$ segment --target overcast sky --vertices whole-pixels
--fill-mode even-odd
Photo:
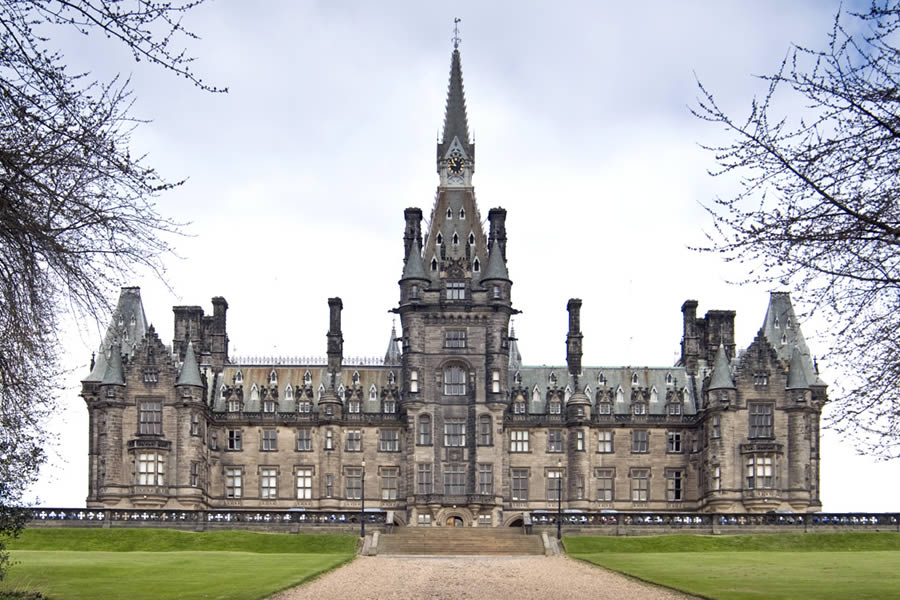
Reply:
[[[728,283],[746,277],[739,267],[687,249],[702,242],[712,223],[700,204],[734,193],[737,181],[709,177],[714,157],[698,146],[724,140],[720,130],[691,116],[699,77],[726,110],[742,118],[763,86],[753,75],[775,71],[793,43],[823,47],[838,1],[598,2],[248,2],[220,0],[195,9],[184,22],[203,38],[190,46],[197,72],[214,85],[229,87],[229,94],[207,94],[163,71],[132,62],[129,52],[105,39],[53,34],[71,65],[104,78],[119,71],[132,76],[135,116],[152,120],[134,132],[132,154],[148,153],[148,161],[170,179],[189,178],[185,185],[159,198],[159,212],[190,224],[188,237],[175,240],[179,256],[168,259],[168,288],[148,274],[130,283],[141,286],[147,316],[167,343],[172,337],[172,305],[197,304],[211,312],[210,297],[221,295],[229,302],[228,327],[231,355],[324,355],[329,296],[342,296],[345,356],[382,356],[387,346],[402,266],[403,208],[418,205],[429,218],[436,188],[435,141],[442,125],[449,72],[453,17],[460,17],[461,54],[469,121],[477,147],[474,182],[482,218],[494,205],[507,208],[508,256],[520,349],[526,364],[565,364],[566,299],[581,297],[585,365],[671,366],[678,356],[683,300],[698,299],[700,315],[711,309],[736,309],[737,346],[748,347],[764,319],[769,288]],[[44,506],[82,506],[87,492],[87,411],[77,392],[102,332],[86,323],[65,335],[66,364],[73,369],[53,427],[59,443],[35,493]],[[825,510],[895,510],[895,466],[856,456],[852,445],[825,431],[822,446],[822,494]],[[812,352],[820,356],[826,351],[814,321],[803,326]],[[826,358],[820,363],[825,381],[835,382]]]

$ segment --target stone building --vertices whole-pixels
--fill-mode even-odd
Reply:
[[[167,348],[146,320],[138,288],[123,288],[115,314],[81,392],[90,412],[89,506],[203,509],[250,508],[358,511],[364,488],[366,506],[392,511],[398,524],[502,526],[523,522],[524,515],[556,510],[560,499],[566,511],[598,512],[611,510],[752,512],[819,510],[819,417],[826,395],[786,293],[772,293],[760,334],[740,353],[734,338],[734,311],[713,310],[698,318],[696,300],[684,302],[680,361],[669,367],[582,366],[581,300],[569,300],[566,365],[524,366],[509,320],[515,311],[507,265],[505,209],[490,209],[485,232],[472,185],[476,152],[469,135],[458,48],[453,51],[442,140],[437,145],[438,190],[426,232],[420,208],[405,209],[404,257],[399,285],[400,336],[392,332],[384,359],[356,365],[343,360],[340,298],[331,298],[326,360],[246,364],[229,359],[225,298],[214,297],[210,316],[199,306],[174,307],[174,342]]]

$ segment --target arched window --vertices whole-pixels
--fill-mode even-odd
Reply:
[[[354,371],[354,372],[352,376],[352,383],[357,386],[360,382],[360,376],[358,371]]]
[[[518,371],[517,371],[514,376],[514,383],[517,385],[521,385],[522,381],[522,377],[520,372]]]
[[[464,220],[466,216],[466,214],[465,209],[461,207],[459,213],[459,218],[462,220]]]
[[[242,371],[238,370],[234,376],[234,380],[235,385],[242,385],[243,379]]]
[[[396,380],[396,379],[395,375],[393,371],[390,371],[388,375],[388,382],[390,385],[394,385]]]
[[[257,387],[254,383],[251,388],[250,395],[250,401],[259,401],[259,392]]]
[[[478,434],[478,445],[488,446],[492,445],[492,420],[490,415],[482,415],[479,417]]]
[[[272,385],[277,385],[278,381],[278,377],[276,371],[272,369],[269,376],[269,384]]]
[[[445,368],[443,374],[444,390],[444,394],[450,396],[461,396],[466,395],[466,372],[462,367],[453,365]]]
[[[377,389],[376,387],[373,383],[370,387],[369,392],[369,398],[370,402],[374,402],[377,401]]]
[[[293,389],[291,385],[287,384],[285,388],[284,394],[285,400],[293,400]]]
[[[307,370],[304,375],[303,380],[304,385],[308,386],[311,385],[311,375],[309,371]]]
[[[428,446],[432,444],[432,427],[430,415],[419,415],[418,424],[418,434],[417,441],[418,445],[423,445]]]
[[[633,372],[631,381],[632,385],[637,385],[638,383],[638,377],[637,373],[634,373]]]
[[[557,383],[557,377],[554,371],[549,376],[548,381],[551,386],[555,386]]]
[[[475,242],[475,238],[474,233],[470,232],[469,236],[468,237],[468,244],[474,246]]]
[[[345,389],[343,385],[344,384],[341,384],[338,389],[338,396],[343,402],[346,398]]]
[[[603,374],[604,373],[600,373],[599,375],[598,373],[598,386],[605,386],[607,382],[607,380]]]
[[[441,233],[439,232],[436,237],[436,243],[437,245],[441,245],[443,242],[443,238]]]
[[[473,262],[473,271],[476,273],[480,272],[480,262],[478,258],[475,258]]]
[[[453,215],[452,209],[448,207],[446,215],[447,220],[448,219],[452,219]]]
[[[452,244],[455,246],[459,244],[459,237],[457,233],[455,232],[454,231],[452,238]]]
[[[658,392],[655,386],[651,389],[650,396],[650,403],[654,403],[658,402]]]
[[[665,381],[666,379],[666,385],[669,386],[673,385],[673,378],[671,374],[672,373],[667,373],[666,376]]]
[[[432,258],[431,263],[431,270],[435,273],[438,269],[438,264],[436,258]]]
[[[320,401],[325,390],[324,385],[320,383],[320,384],[317,391],[317,399]]]

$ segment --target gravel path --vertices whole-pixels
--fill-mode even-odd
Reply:
[[[499,599],[533,600],[603,599],[682,600],[691,597],[649,585],[567,558],[523,557],[359,557],[351,563],[307,584],[290,589],[273,596],[268,600],[320,600],[336,598],[370,599],[487,600]]]

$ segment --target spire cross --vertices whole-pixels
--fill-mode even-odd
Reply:
[[[453,43],[454,49],[457,49],[460,41],[458,23],[462,21],[457,16],[454,20],[454,35],[452,39]]]

